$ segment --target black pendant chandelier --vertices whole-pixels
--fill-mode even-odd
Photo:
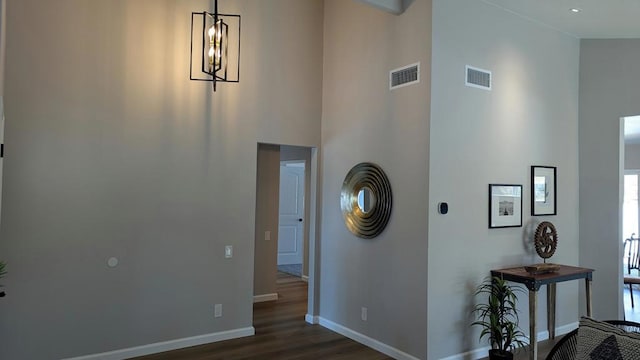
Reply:
[[[218,1],[215,0],[214,13],[204,12],[192,12],[191,27],[190,80],[211,82],[215,93],[217,82],[239,82],[240,42],[240,30],[241,24],[240,15],[219,14],[218,9]]]

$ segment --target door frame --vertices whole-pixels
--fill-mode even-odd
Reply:
[[[320,170],[320,152],[317,146],[312,146],[281,144],[273,144],[258,142],[256,148],[258,150],[262,144],[269,145],[306,147],[311,150],[311,158],[310,163],[306,164],[305,171],[310,172],[309,181],[309,197],[305,203],[309,210],[309,216],[306,222],[305,227],[309,237],[308,248],[308,278],[307,311],[305,317],[306,322],[312,324],[319,324],[319,286],[320,264],[319,257],[320,253],[319,248],[321,206],[320,201],[321,197]],[[257,255],[254,250],[251,265],[255,267]],[[251,275],[252,283],[255,283],[255,274],[252,270]],[[257,212],[254,217],[254,230],[256,224]],[[261,185],[256,182],[256,188]],[[254,231],[254,240],[256,239],[256,235]],[[279,212],[278,207],[274,211]],[[256,169],[260,165],[256,164]]]
[[[319,324],[319,286],[320,264],[319,257],[320,253],[319,249],[320,233],[320,220],[322,205],[319,199],[321,198],[321,187],[319,173],[320,155],[318,147],[311,147],[311,162],[307,168],[310,172],[310,197],[308,202],[309,210],[308,228],[309,234],[308,267],[309,271],[308,276],[308,302],[307,313],[305,317],[306,322],[313,324]]]

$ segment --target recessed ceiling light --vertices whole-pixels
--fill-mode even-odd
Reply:
[[[570,8],[569,10],[574,13],[579,13],[581,10],[578,8]]]

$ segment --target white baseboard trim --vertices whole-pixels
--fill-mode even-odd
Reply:
[[[488,352],[491,347],[482,347],[484,348],[475,349],[467,352],[454,355],[440,359],[443,360],[476,360],[484,358],[488,356]],[[575,322],[556,328],[556,336],[560,336],[565,334],[577,328],[579,324],[578,322]],[[548,329],[537,334],[537,341],[547,340],[549,337]],[[526,331],[525,334],[529,334]]]
[[[340,334],[362,344],[378,351],[397,360],[420,360],[413,356],[374,339],[326,319],[319,317],[319,324],[324,327]]]
[[[315,316],[308,314],[306,314],[305,317],[305,321],[310,324],[315,325],[315,324],[319,324],[319,316]]]
[[[151,344],[113,351],[96,354],[65,359],[67,360],[120,360],[129,358],[154,354],[183,348],[211,343],[254,335],[256,330],[252,327],[238,329],[208,334],[187,338],[173,340]]]
[[[271,293],[273,294],[269,294],[255,295],[253,298],[253,302],[256,303],[279,300],[278,299],[278,294],[276,293]]]
[[[439,359],[441,360],[475,360],[484,358],[488,356],[488,352],[491,347],[482,347],[484,348],[475,349],[467,352],[454,355],[444,358]]]

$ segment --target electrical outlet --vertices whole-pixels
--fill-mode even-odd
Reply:
[[[221,317],[222,317],[222,304],[215,304],[214,307],[214,317],[218,318]]]
[[[366,307],[362,307],[361,310],[361,320],[363,321],[367,321],[368,313],[368,311]]]
[[[225,245],[225,258],[232,258],[233,256],[233,247],[231,245],[227,245],[226,247]]]
[[[269,231],[265,231],[265,234],[264,239],[267,241],[271,240],[271,232]]]

